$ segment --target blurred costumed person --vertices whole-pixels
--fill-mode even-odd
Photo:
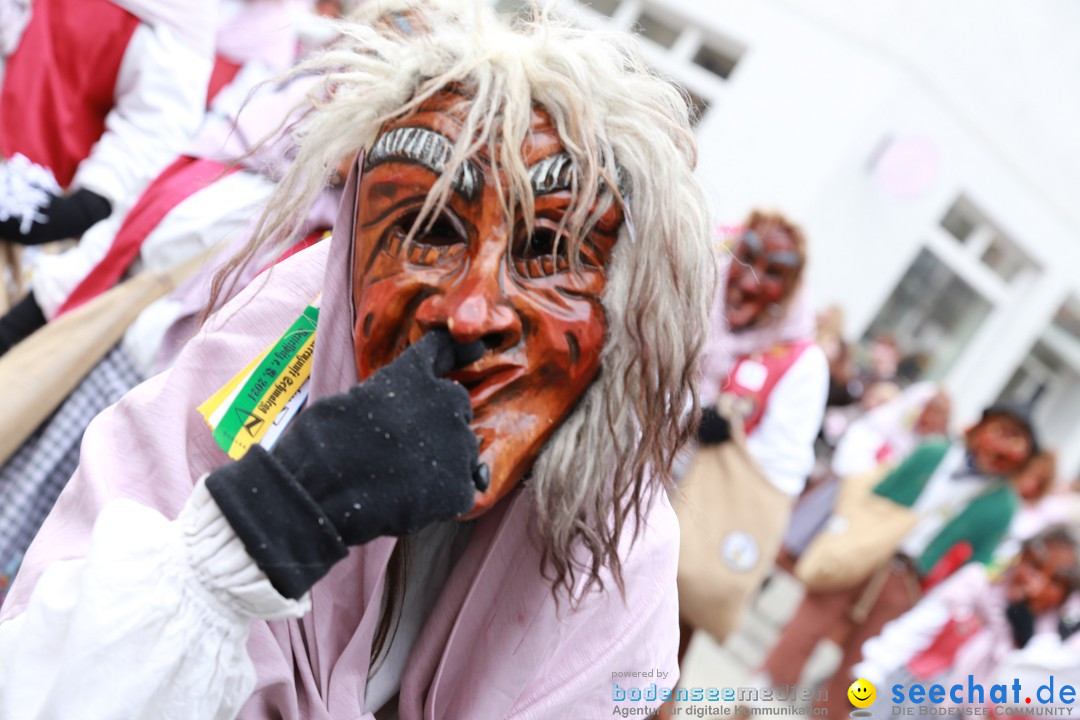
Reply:
[[[218,0],[196,0],[181,3],[153,0],[0,0],[0,240],[24,246],[80,237],[89,228],[112,213],[127,209],[149,181],[174,159],[198,127],[204,111],[213,62]],[[31,291],[0,320],[0,354],[41,326],[63,301],[31,283]]]
[[[35,270],[36,299],[49,298],[47,313],[57,320],[103,294],[130,273],[172,274],[225,244],[239,247],[250,238],[262,209],[290,159],[291,145],[286,141],[258,143],[295,118],[306,104],[305,97],[315,78],[303,78],[281,84],[268,81],[293,65],[302,39],[294,29],[297,13],[304,9],[295,2],[223,0],[211,103],[199,131],[182,154],[146,188],[127,212],[119,211],[89,228],[76,247],[41,258]],[[16,352],[0,361],[8,371],[37,380],[12,390],[8,406],[41,408],[37,429],[17,409],[0,418],[0,427],[21,441],[0,466],[0,601],[32,539],[77,465],[83,432],[93,417],[147,377],[164,368],[195,329],[180,316],[202,314],[183,299],[205,305],[210,283],[193,280],[187,288],[150,304],[151,292],[124,299],[132,326],[93,305],[90,315],[65,325],[64,338],[33,336]],[[340,182],[312,205],[302,236],[318,239],[331,226],[340,200]],[[57,376],[82,380],[72,389],[38,379]],[[217,254],[220,259],[199,275],[203,280],[225,261],[226,252]],[[275,259],[267,256],[249,268],[248,276]],[[85,333],[84,326],[98,324],[97,332]]]
[[[611,714],[613,667],[656,667],[673,678],[677,669],[676,524],[664,491],[674,456],[690,427],[669,409],[694,400],[692,383],[712,297],[708,228],[703,191],[693,176],[695,145],[685,96],[647,69],[631,37],[573,29],[543,17],[508,28],[486,7],[471,7],[453,22],[441,15],[424,35],[382,34],[363,24],[341,25],[350,40],[298,66],[296,73],[323,73],[330,94],[300,126],[297,156],[273,198],[259,242],[290,241],[306,210],[348,150],[366,149],[352,169],[332,239],[303,250],[254,280],[189,342],[171,370],[141,385],[90,425],[79,468],[31,547],[2,611],[0,694],[6,708],[93,717],[403,718],[550,717]]]
[[[781,686],[796,684],[808,657],[822,637],[838,638],[843,654],[839,668],[824,683],[827,699],[822,701],[831,716],[850,710],[845,693],[852,680],[851,667],[860,660],[863,642],[879,633],[884,624],[912,607],[925,588],[944,579],[966,562],[988,563],[1007,530],[1020,501],[1008,480],[1037,450],[1037,439],[1027,409],[1006,405],[989,406],[958,443],[940,437],[923,442],[905,460],[867,490],[862,511],[835,514],[803,554],[794,571],[808,587],[807,594],[765,660],[757,682]],[[858,522],[879,518],[901,518],[895,536],[876,536],[877,529]],[[810,568],[825,547],[831,547],[833,561],[817,572]],[[842,583],[828,579],[837,571],[850,579]],[[865,559],[882,557],[880,564],[867,566]],[[864,569],[852,582],[850,574],[856,566]],[[866,552],[866,542],[873,543],[872,552]]]
[[[885,625],[880,635],[865,642],[861,661],[853,669],[853,674],[885,689],[899,683],[909,689],[913,684],[960,686],[962,691],[943,698],[946,706],[1025,704],[1021,696],[1014,700],[1011,688],[1015,677],[1033,695],[1027,676],[1042,684],[1052,675],[1058,688],[1080,680],[1080,637],[1074,637],[1080,623],[1076,615],[1080,599],[1075,594],[1080,588],[1080,548],[1074,535],[1064,526],[1050,526],[1025,540],[1008,569],[994,577],[982,563],[971,563],[934,588],[909,611]],[[1006,700],[989,696],[994,683],[1004,683],[1009,690]],[[968,699],[969,676],[984,690]]]
[[[1051,449],[1043,449],[1010,479],[1021,501],[1021,503],[1007,534],[995,554],[995,560],[1000,565],[1008,565],[1019,552],[1021,544],[1046,528],[1055,525],[1080,524],[1080,493],[1057,487],[1057,453]]]
[[[776,556],[795,499],[801,492],[814,463],[814,442],[821,424],[829,383],[827,358],[814,340],[815,325],[804,277],[808,254],[803,231],[780,213],[753,211],[721,269],[722,285],[714,310],[712,330],[704,358],[703,413],[698,435],[699,445],[688,471],[680,480],[676,505],[682,528],[679,580],[682,626],[681,650],[684,654],[695,628],[706,629],[720,642],[733,629],[749,597],[760,587]]]
[[[868,472],[881,463],[897,464],[927,439],[947,436],[951,407],[950,395],[939,385],[929,381],[910,386],[898,396],[874,408],[853,423],[842,437],[833,457],[833,470],[839,477]]]

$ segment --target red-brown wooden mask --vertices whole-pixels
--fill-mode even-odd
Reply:
[[[774,310],[778,311],[795,289],[803,259],[792,236],[782,228],[771,224],[763,227],[749,227],[734,248],[725,290],[725,315],[732,332],[738,332],[770,322],[770,313]]]
[[[1033,450],[1033,442],[1029,429],[1019,420],[1012,416],[1004,414],[995,414],[983,418],[967,432],[967,445],[976,467],[981,472],[997,475],[1009,475],[1020,470],[1030,458]]]
[[[490,467],[490,487],[478,497],[469,518],[481,514],[508,493],[530,469],[540,450],[569,413],[598,373],[607,324],[600,298],[606,284],[606,270],[622,220],[622,212],[613,205],[580,246],[581,270],[571,272],[562,241],[559,255],[552,254],[560,222],[573,196],[559,179],[569,177],[569,161],[547,112],[536,108],[522,151],[536,195],[535,233],[530,243],[519,209],[512,227],[503,211],[490,158],[483,152],[456,174],[450,198],[430,229],[425,221],[409,244],[405,240],[459,133],[462,103],[469,102],[459,94],[444,90],[421,105],[415,113],[385,125],[371,148],[359,187],[353,273],[355,365],[361,381],[434,327],[446,327],[458,342],[483,341],[487,349],[480,360],[450,375],[468,388],[474,413],[472,428],[480,440],[480,459]]]

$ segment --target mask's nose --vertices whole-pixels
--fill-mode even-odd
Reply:
[[[456,341],[463,343],[482,341],[486,349],[497,351],[512,347],[520,341],[522,330],[520,318],[511,306],[501,287],[502,254],[479,262],[473,262],[463,277],[456,279],[453,286],[427,297],[417,309],[416,320],[425,332],[436,327],[445,327]]]

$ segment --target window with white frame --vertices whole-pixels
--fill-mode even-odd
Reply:
[[[964,247],[966,251],[1006,283],[1011,283],[1037,268],[1035,264],[1016,243],[1007,237],[970,199],[962,195],[954,201],[940,221],[941,227]]]
[[[887,331],[893,334],[904,350],[927,357],[926,375],[939,380],[946,374],[994,308],[1007,306],[1039,275],[1039,266],[967,196],[961,194],[956,197],[927,230],[922,248],[866,331],[867,339]]]
[[[676,21],[672,21],[658,14],[649,7],[643,7],[632,28],[634,32],[667,49],[671,49],[679,38],[684,27]]]
[[[612,18],[618,26],[635,32],[658,46],[672,51],[682,60],[706,71],[715,78],[726,80],[731,76],[745,51],[744,47],[730,38],[705,30],[685,17],[661,5],[643,0],[577,0],[578,4],[592,11]]]
[[[935,253],[924,247],[920,251],[866,331],[864,339],[869,340],[886,333],[892,335],[906,355],[924,355],[927,360],[925,375],[931,378],[941,378],[953,364],[991,311],[993,305]]]
[[[1062,306],[1015,371],[998,398],[1023,406],[1033,406],[1033,416],[1042,436],[1044,445],[1061,447],[1080,422],[1080,300],[1072,298]]]

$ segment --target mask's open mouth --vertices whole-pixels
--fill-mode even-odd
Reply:
[[[485,358],[465,369],[457,370],[447,374],[447,377],[461,383],[468,391],[474,407],[486,400],[506,385],[524,374],[524,368],[518,365],[503,363],[493,363]]]

